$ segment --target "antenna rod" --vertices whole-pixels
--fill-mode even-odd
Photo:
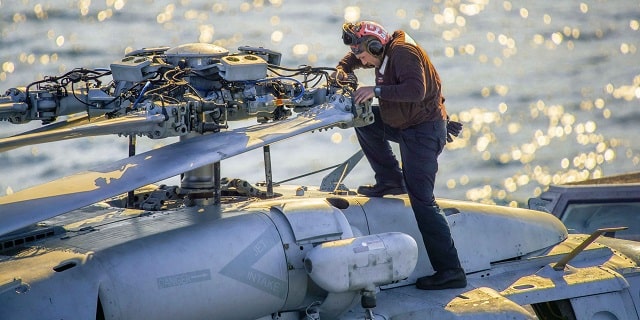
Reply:
[[[620,231],[628,229],[628,227],[615,227],[613,228],[604,228],[598,229],[591,234],[586,240],[581,243],[569,253],[565,256],[553,266],[553,270],[559,271],[564,270],[565,266],[582,251],[597,238],[604,233]]]
[[[136,136],[135,134],[131,134],[130,136],[129,134],[128,156],[130,157],[135,156],[136,152]],[[128,192],[127,199],[127,208],[133,208],[134,206],[135,199],[134,198],[134,190],[132,190]]]
[[[266,197],[268,198],[272,198],[274,193],[273,190],[272,168],[271,163],[270,150],[270,146],[266,144],[263,148],[264,159],[265,165],[265,183],[267,188],[266,193]]]

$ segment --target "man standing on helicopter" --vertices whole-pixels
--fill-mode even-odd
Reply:
[[[380,105],[373,107],[375,122],[368,126],[355,128],[360,145],[375,174],[375,185],[358,187],[358,193],[370,197],[408,193],[409,199],[431,263],[436,273],[432,275],[418,278],[416,288],[428,290],[466,287],[466,274],[460,263],[447,221],[440,213],[433,192],[438,164],[437,159],[446,144],[448,134],[457,135],[461,127],[447,128],[447,115],[441,90],[441,82],[438,74],[425,51],[407,34],[400,30],[390,34],[378,23],[370,21],[362,21],[354,24],[345,22],[342,29],[343,43],[351,49],[338,64],[335,76],[339,81],[358,68],[374,68],[376,86],[361,86],[354,93],[354,102],[358,104],[377,97]],[[399,143],[402,163],[401,169],[388,141]]]

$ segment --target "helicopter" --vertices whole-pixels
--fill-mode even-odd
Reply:
[[[343,184],[345,177],[362,157],[361,151],[334,168],[317,187],[273,182],[269,146],[295,136],[332,128],[347,129],[372,123],[371,104],[354,105],[351,95],[358,79],[339,84],[326,77],[331,68],[287,68],[280,66],[280,53],[260,47],[240,47],[235,54],[213,44],[194,43],[173,47],[155,47],[132,51],[106,69],[78,69],[7,91],[0,99],[0,119],[16,124],[42,120],[44,127],[0,139],[0,151],[36,144],[107,134],[129,136],[132,150],[137,136],[159,139],[179,137],[177,142],[110,163],[0,197],[0,318],[5,319],[368,319],[639,319],[640,293],[640,243],[614,237],[626,226],[602,228],[590,234],[571,234],[557,217],[541,211],[438,198],[440,213],[446,217],[468,280],[466,288],[426,291],[415,288],[416,279],[433,273],[407,195],[372,198],[358,195]],[[262,147],[266,181],[255,185],[241,179],[222,177],[220,161]],[[229,129],[229,121],[256,117],[255,125]],[[156,185],[156,181],[180,175],[180,186]]]

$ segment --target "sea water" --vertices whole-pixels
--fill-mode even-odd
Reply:
[[[132,50],[157,46],[173,46],[194,42],[214,43],[235,52],[240,45],[260,46],[282,53],[282,65],[292,67],[303,65],[333,67],[347,51],[340,38],[343,21],[375,20],[390,30],[404,29],[428,52],[442,79],[448,114],[465,125],[461,135],[447,146],[440,158],[435,192],[437,197],[519,206],[551,185],[639,170],[640,153],[640,1],[611,0],[557,1],[454,1],[294,1],[290,0],[220,1],[185,0],[179,1],[71,0],[0,0],[0,92],[76,68],[103,68]],[[0,196],[127,156],[127,138],[106,136],[27,146],[0,154]],[[279,181],[341,163],[359,149],[352,129],[339,129],[310,133],[271,146],[273,179]],[[264,180],[261,149],[222,162],[222,176],[242,178],[252,183]],[[343,182],[350,188],[373,181],[373,172],[363,159]],[[42,126],[35,121],[19,125],[0,121],[0,138]],[[178,139],[154,140],[139,138],[139,152],[173,143]],[[322,172],[290,182],[302,185],[320,184]],[[362,86],[374,83],[371,71],[357,72]],[[234,126],[256,123],[248,120]],[[177,177],[165,182],[178,184]]]

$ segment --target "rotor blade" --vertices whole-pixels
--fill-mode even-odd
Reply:
[[[159,123],[165,121],[164,115],[159,114],[146,116],[127,116],[73,127],[42,131],[36,130],[31,133],[26,133],[0,139],[0,152],[3,152],[24,146],[77,138],[83,137],[105,135],[116,134],[130,132],[139,132],[150,131]]]
[[[351,123],[354,117],[350,112],[341,110],[331,104],[327,103],[311,109],[291,119],[195,137],[140,154],[89,170],[17,192],[0,198],[0,235],[7,233],[56,216],[126,192],[142,186],[175,176],[187,171],[231,157],[250,150],[310,131],[328,127],[342,123]]]
[[[35,129],[20,133],[12,136],[13,137],[41,132],[66,128],[70,128],[79,126],[94,122],[104,121],[106,119],[103,115],[92,119],[90,119],[88,115],[84,114],[78,116],[71,116],[64,120],[49,124],[45,126],[39,127]]]

